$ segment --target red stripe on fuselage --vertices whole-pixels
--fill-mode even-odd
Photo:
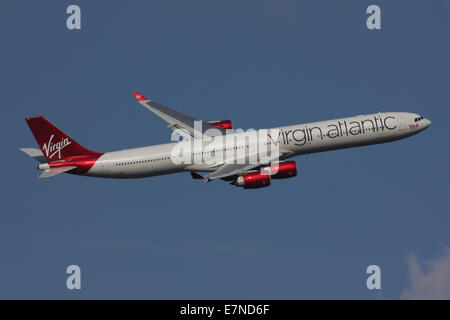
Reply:
[[[84,155],[68,157],[62,160],[58,161],[50,162],[49,164],[50,168],[55,168],[67,166],[74,166],[78,167],[69,172],[71,173],[78,174],[83,174],[90,170],[98,159],[98,158],[104,154],[100,153],[94,156],[88,155]]]

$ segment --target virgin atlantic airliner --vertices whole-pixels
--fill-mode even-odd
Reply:
[[[207,182],[218,179],[229,181],[234,185],[248,189],[260,188],[269,186],[272,179],[283,179],[297,176],[296,161],[285,161],[298,155],[383,143],[401,139],[417,134],[430,126],[431,122],[418,114],[402,112],[393,112],[370,114],[332,120],[265,129],[247,131],[234,129],[230,120],[202,121],[183,114],[146,98],[134,91],[135,99],[145,107],[167,122],[175,134],[176,141],[170,143],[103,153],[96,152],[85,148],[53,125],[42,116],[25,118],[40,148],[22,148],[21,150],[39,162],[38,169],[43,171],[39,178],[50,177],[65,173],[104,178],[139,178],[183,172],[190,172],[193,179],[202,179]],[[203,176],[198,172],[205,172]]]

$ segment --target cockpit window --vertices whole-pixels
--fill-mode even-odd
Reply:
[[[415,123],[416,122],[420,121],[424,119],[421,115],[420,117],[414,119]]]

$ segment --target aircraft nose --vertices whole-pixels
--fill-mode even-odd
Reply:
[[[425,128],[427,128],[431,125],[431,121],[428,119],[424,119],[424,124]]]

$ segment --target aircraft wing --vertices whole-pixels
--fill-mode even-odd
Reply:
[[[239,164],[239,159],[236,160],[237,163],[226,163],[218,167],[218,169],[211,173],[205,176],[204,179],[206,182],[217,179],[224,178],[236,175],[244,174],[251,170],[256,169],[262,166],[270,164],[273,161],[278,161],[281,157],[292,152],[289,151],[280,150],[279,154],[268,157],[257,157],[256,163],[250,164],[247,163]]]
[[[225,164],[221,166],[215,171],[210,174],[206,175],[204,179],[206,182],[217,179],[229,177],[230,176],[239,175],[246,172],[247,171],[255,168],[261,166],[261,164],[257,163],[259,164]]]
[[[135,97],[138,102],[164,120],[169,123],[169,127],[173,130],[179,129],[183,130],[187,132],[194,138],[201,138],[205,135],[211,137],[226,134],[226,130],[214,126],[202,121],[189,116],[183,114],[146,98],[137,92],[134,92]],[[197,121],[197,127],[193,124]]]

